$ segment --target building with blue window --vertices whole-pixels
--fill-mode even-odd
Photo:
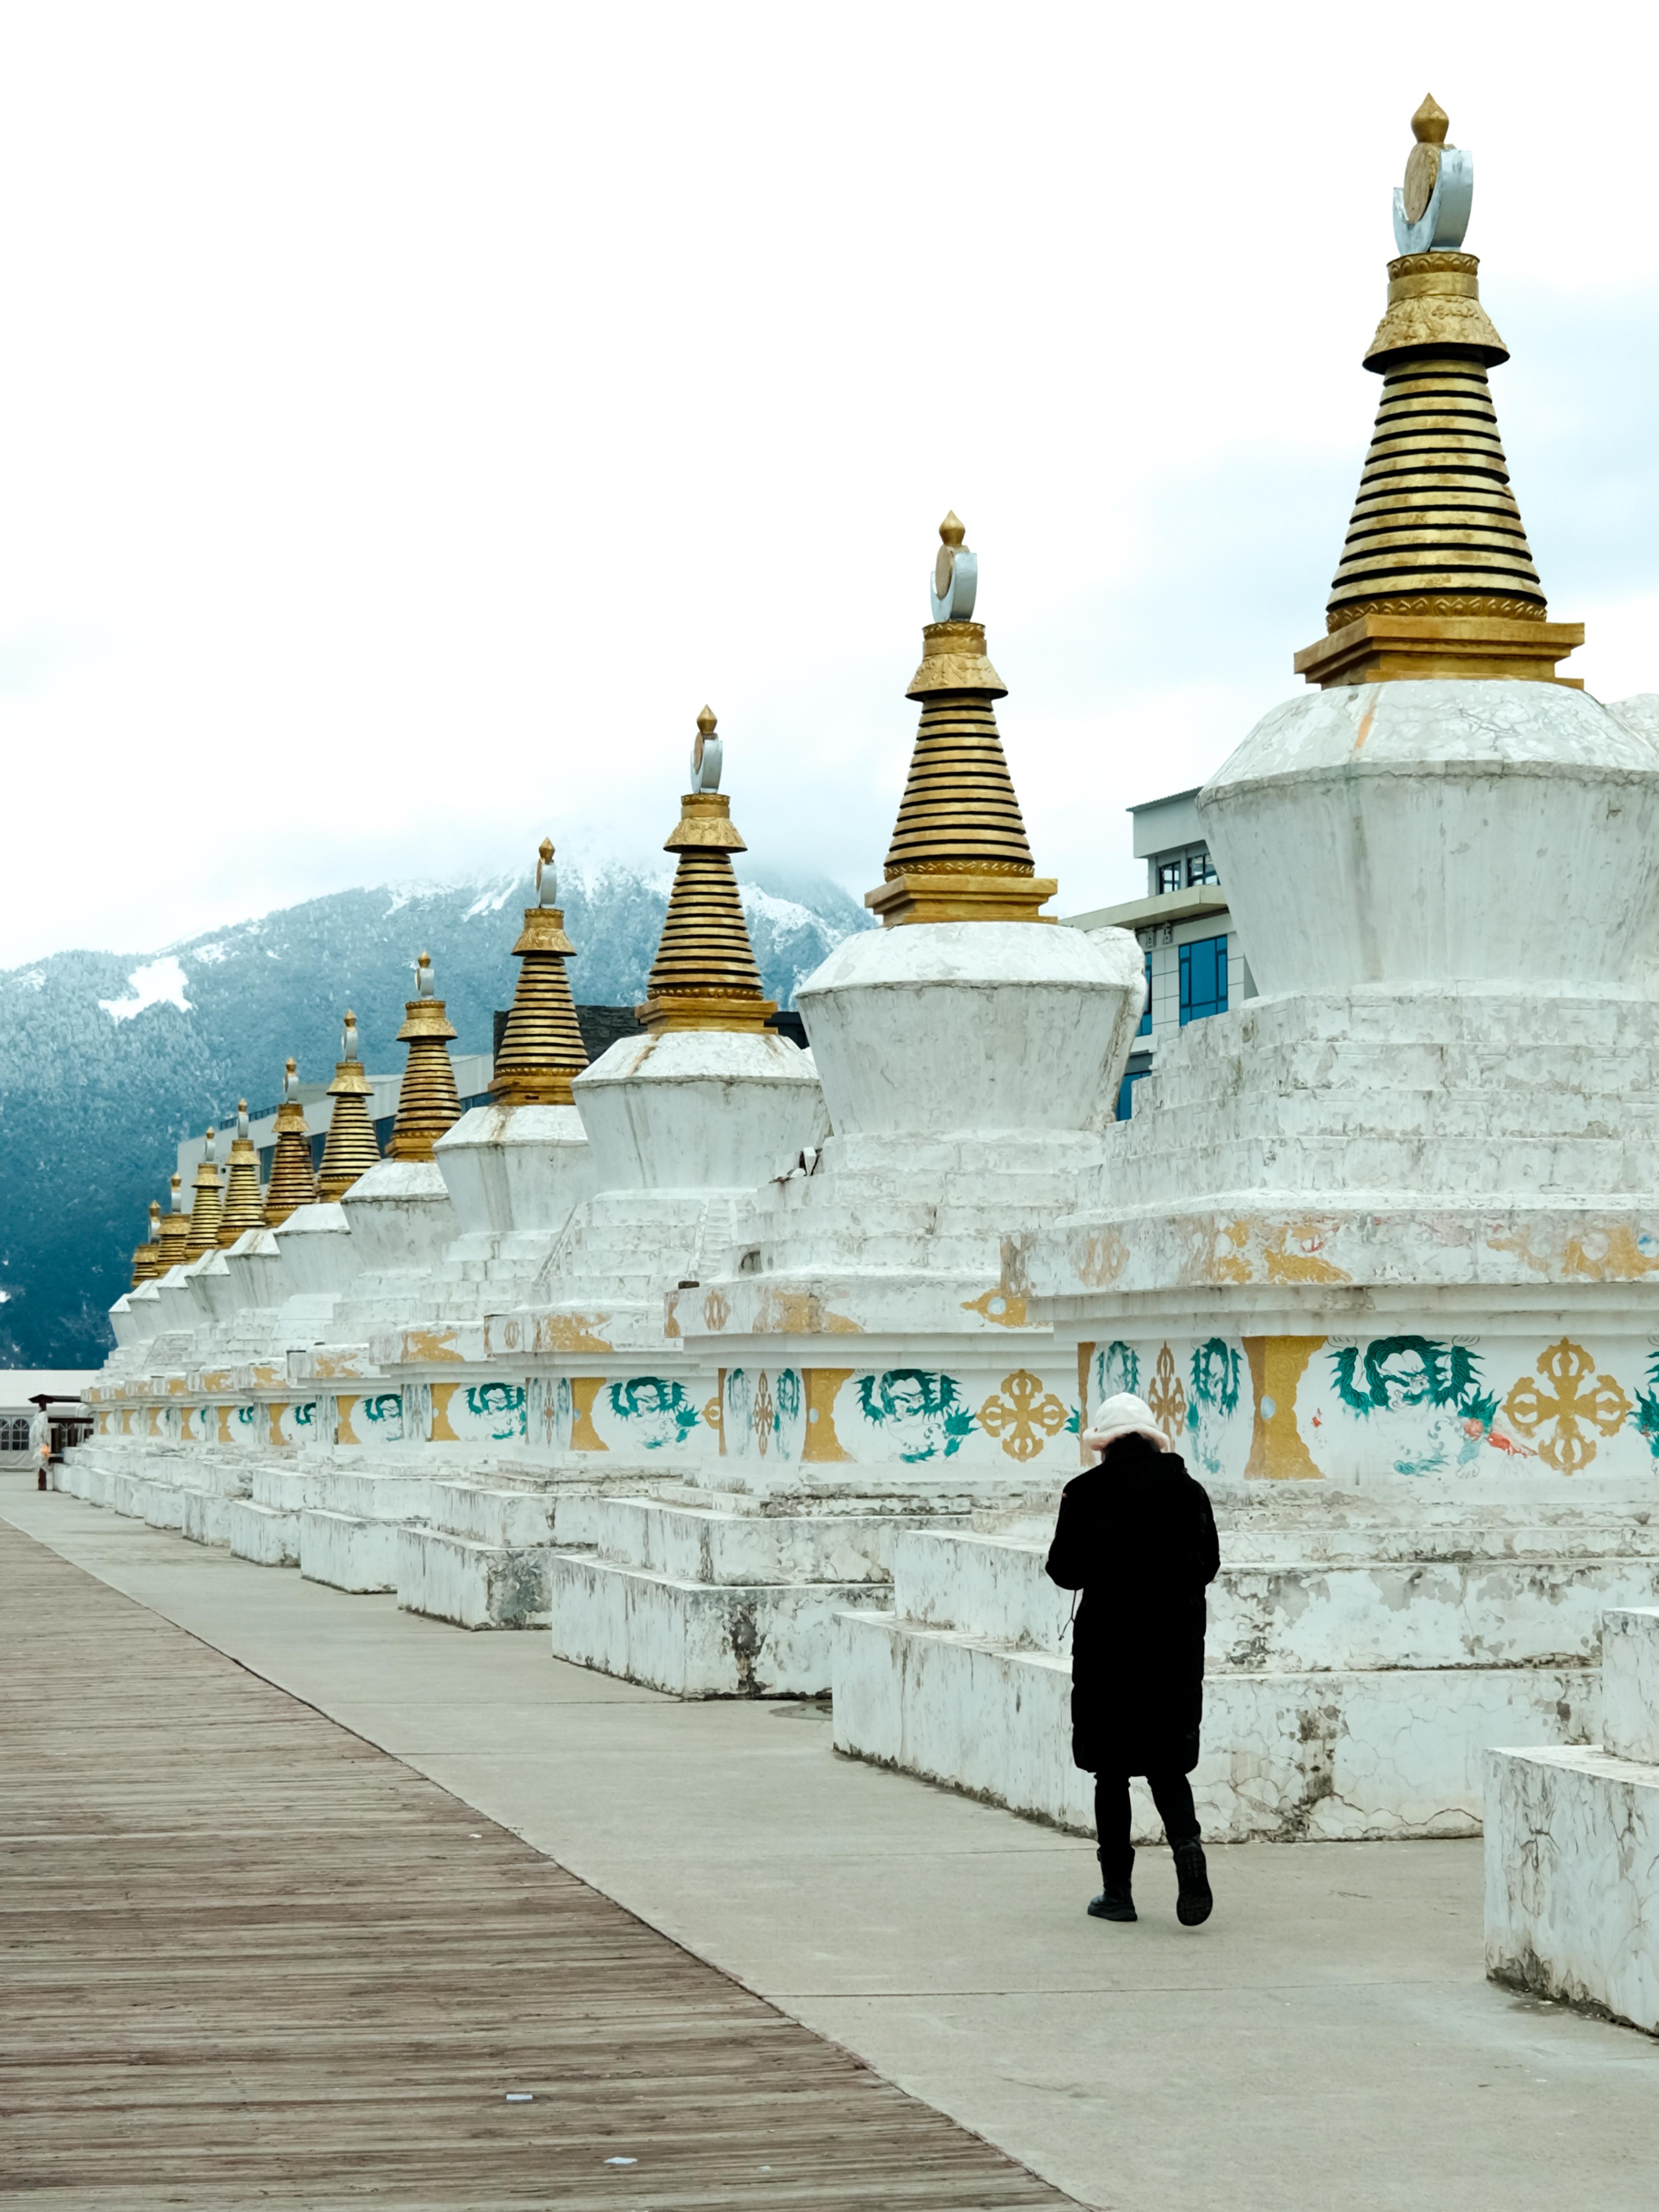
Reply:
[[[1129,1117],[1134,1085],[1154,1066],[1159,1039],[1191,1021],[1210,1018],[1255,994],[1255,988],[1234,930],[1224,895],[1198,821],[1195,788],[1130,807],[1135,856],[1147,863],[1147,894],[1139,899],[1067,918],[1067,926],[1090,931],[1115,927],[1133,931],[1144,951],[1149,991],[1147,1007],[1119,1091],[1118,1118]]]

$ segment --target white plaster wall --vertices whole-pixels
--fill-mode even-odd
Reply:
[[[1659,1609],[1646,1607],[1607,1611],[1602,1623],[1603,1744],[1609,1755],[1659,1767]]]
[[[795,993],[813,1046],[832,1125],[838,1137],[1094,1129],[1109,1121],[1146,993],[1142,955],[1133,936],[1115,929],[1088,933],[1040,925],[977,921],[905,926],[849,936]]]
[[[245,1231],[224,1253],[227,1267],[235,1285],[238,1306],[245,1310],[279,1308],[294,1289],[283,1265],[281,1249],[271,1230],[262,1226]]]
[[[1547,683],[1432,679],[1313,690],[1273,709],[1198,794],[1198,809],[1259,988],[1264,994],[1410,983],[1651,990],[1659,943],[1659,747],[1580,691]]]
[[[340,1203],[364,1275],[429,1269],[435,1266],[459,1227],[441,1169],[434,1162],[382,1160],[354,1184]]]
[[[294,1295],[310,1297],[339,1293],[350,1283],[362,1264],[361,1249],[353,1239],[351,1227],[342,1207],[337,1203],[300,1207],[272,1232],[283,1271]]]
[[[580,1113],[572,1106],[493,1104],[471,1109],[436,1142],[434,1154],[462,1232],[560,1230],[574,1208],[595,1191],[595,1166]]]
[[[804,1147],[821,1143],[828,1129],[813,1057],[776,1034],[693,1030],[619,1041],[574,1082],[574,1091],[592,1153],[594,1191],[748,1188],[787,1169]]]

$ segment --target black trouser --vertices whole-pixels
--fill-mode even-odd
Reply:
[[[1096,1777],[1095,1808],[1100,1861],[1104,1880],[1127,1880],[1131,1871],[1134,1855],[1131,1842],[1131,1807],[1128,1776],[1103,1771]],[[1146,1774],[1146,1779],[1171,1847],[1200,1837],[1189,1778],[1183,1771],[1164,1770]]]

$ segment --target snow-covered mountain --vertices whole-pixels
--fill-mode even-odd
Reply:
[[[98,1364],[109,1341],[106,1310],[125,1287],[151,1196],[164,1199],[178,1140],[230,1113],[239,1095],[259,1109],[277,1100],[284,1058],[292,1052],[307,1082],[331,1077],[343,1009],[356,1011],[366,1064],[374,1073],[399,1069],[404,1049],[395,1043],[418,953],[429,951],[461,1053],[490,1050],[493,1012],[510,1004],[517,966],[509,955],[531,884],[506,876],[485,883],[343,891],[149,953],[68,952],[0,975],[0,1366],[70,1368]],[[588,878],[561,866],[566,928],[580,951],[569,970],[579,1003],[637,1005],[660,930],[670,878],[613,866]],[[818,878],[744,869],[744,905],[769,995],[789,1006],[797,983],[868,915],[841,889]]]

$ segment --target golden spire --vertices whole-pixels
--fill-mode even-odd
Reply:
[[[161,1249],[159,1242],[161,1209],[158,1201],[150,1200],[148,1237],[134,1251],[131,1286],[137,1288],[141,1283],[154,1279],[160,1271]]]
[[[647,1003],[637,1011],[640,1020],[652,1032],[691,1030],[763,1031],[777,1003],[765,1000],[729,856],[747,848],[730,820],[729,797],[719,790],[723,750],[713,712],[706,706],[698,715],[691,763],[692,790],[682,799],[681,820],[664,847],[678,859],[657,954],[648,977]]]
[[[1058,889],[1054,879],[1037,878],[992,705],[1007,691],[987,656],[984,627],[970,620],[976,591],[976,556],[964,546],[964,526],[952,511],[943,521],[931,595],[934,620],[924,628],[924,656],[906,695],[922,702],[920,726],[881,886],[866,897],[886,925],[974,920],[1039,921],[1039,908]]]
[[[193,1261],[216,1248],[222,1206],[222,1189],[216,1159],[216,1132],[211,1125],[205,1131],[205,1152],[196,1170],[185,1257]]]
[[[325,1150],[317,1180],[318,1196],[325,1202],[336,1202],[380,1158],[378,1141],[365,1103],[373,1094],[373,1086],[362,1067],[355,1014],[348,1008],[343,1019],[341,1055],[327,1093],[334,1101]]]
[[[291,1055],[285,1063],[283,1097],[275,1119],[275,1141],[270,1173],[265,1195],[264,1218],[267,1226],[275,1227],[286,1221],[297,1208],[316,1203],[316,1190],[312,1162],[311,1141],[303,1108],[298,1099],[297,1065]]]
[[[223,1208],[220,1218],[216,1242],[222,1249],[232,1246],[247,1231],[263,1226],[264,1218],[257,1153],[250,1138],[246,1100],[238,1100],[236,1134],[231,1144]]]
[[[562,913],[557,905],[553,842],[543,838],[535,873],[536,903],[524,909],[524,928],[512,951],[522,965],[495,1064],[491,1089],[495,1099],[505,1104],[573,1104],[572,1080],[589,1062],[580,1034],[565,963],[575,950],[564,931]]]
[[[1556,682],[1555,664],[1583,641],[1583,625],[1552,623],[1510,483],[1486,375],[1510,356],[1479,301],[1477,257],[1460,252],[1473,196],[1473,157],[1445,142],[1449,118],[1430,96],[1412,118],[1415,142],[1394,203],[1400,256],[1390,262],[1388,307],[1364,362],[1384,383],[1372,441],[1327,611],[1328,636],[1296,655],[1296,670],[1322,687],[1408,678],[1506,678]]]
[[[175,1173],[170,1178],[170,1209],[161,1218],[158,1242],[160,1255],[155,1272],[159,1278],[185,1260],[190,1224],[182,1209],[182,1177]]]
[[[434,1141],[460,1117],[461,1109],[447,1043],[458,1034],[447,1019],[444,1001],[435,997],[430,956],[423,951],[417,963],[417,996],[406,1002],[406,1020],[398,1033],[398,1041],[408,1042],[410,1048],[402,1079],[397,1115],[386,1156],[394,1160],[432,1161]]]

